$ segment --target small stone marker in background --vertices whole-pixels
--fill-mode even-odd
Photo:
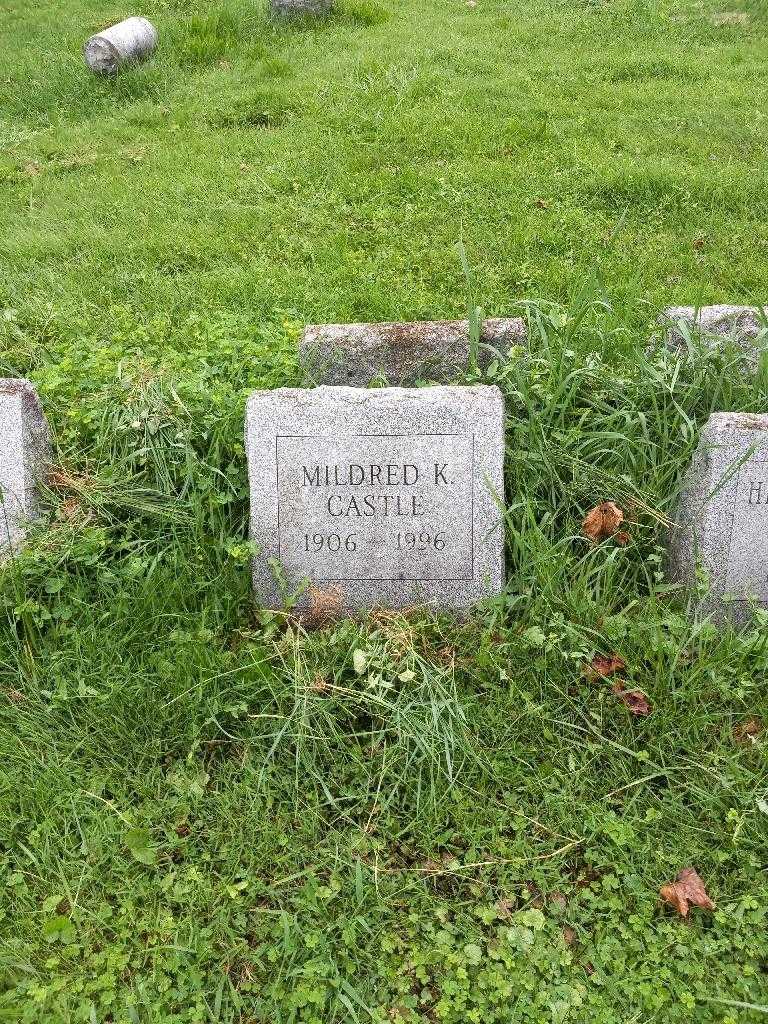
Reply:
[[[145,59],[155,50],[157,43],[157,33],[151,22],[142,17],[130,17],[90,37],[86,42],[83,49],[85,61],[89,68],[95,72],[112,75],[126,65]]]
[[[470,333],[467,321],[427,321],[410,323],[376,323],[311,325],[306,328],[299,344],[299,355],[308,383],[365,387],[378,378],[393,386],[409,386],[418,380],[449,381],[468,368],[470,353]],[[512,347],[526,344],[526,325],[521,318],[484,319],[477,356],[480,367],[487,366],[494,357],[494,350],[506,357]]]
[[[271,8],[274,13],[285,15],[313,15],[324,14],[330,11],[333,5],[333,0],[271,0]]]
[[[712,614],[716,620],[730,619],[738,624],[748,618],[751,597],[764,606],[768,605],[768,415],[733,413],[713,413],[707,422],[686,477],[680,504],[671,536],[670,569],[673,580],[692,587],[696,585],[696,566],[700,563],[709,578],[710,591],[699,610]]]
[[[768,348],[768,307],[763,310],[756,307],[729,305],[716,305],[697,308],[692,306],[670,307],[664,311],[659,320],[660,325],[665,328],[665,341],[671,348],[685,349],[686,341],[678,326],[682,323],[692,336],[700,336],[706,346],[713,349],[729,343],[743,352],[746,361],[753,369],[757,367],[761,351]]]
[[[459,610],[501,590],[504,584],[503,466],[504,441],[504,405],[498,387],[437,387],[419,389],[324,387],[308,390],[287,388],[253,393],[247,404],[246,433],[251,509],[251,539],[262,547],[252,566],[256,594],[266,607],[279,608],[303,586],[298,608],[308,609],[318,592],[348,611],[377,607],[400,608],[425,604],[440,610]]]
[[[3,440],[0,455],[0,557],[4,557],[23,540],[26,522],[35,517],[37,509],[37,483],[43,476],[50,461],[49,433],[36,392],[29,380],[7,378],[0,380],[0,436]]]

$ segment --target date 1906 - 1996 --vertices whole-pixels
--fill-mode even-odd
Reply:
[[[344,550],[349,552],[356,551],[358,547],[358,535],[354,533],[344,535],[336,533],[328,534],[311,534],[305,533],[303,537],[304,543],[304,550],[318,552],[325,550],[332,553]],[[396,545],[398,550],[423,552],[431,549],[439,552],[445,549],[447,541],[444,530],[433,533],[426,531],[414,532],[408,531],[396,534]]]

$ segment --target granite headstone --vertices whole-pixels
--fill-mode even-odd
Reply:
[[[302,590],[297,608],[309,607],[310,588],[335,594],[344,611],[425,605],[444,610],[459,610],[501,590],[504,580],[503,478],[504,410],[502,393],[493,386],[365,389],[323,386],[313,389],[282,389],[252,393],[247,405],[246,438],[251,500],[251,538],[261,549],[253,561],[253,581],[257,596],[268,607],[282,607],[287,599]]]
[[[470,356],[470,330],[466,321],[428,321],[408,323],[366,323],[311,325],[306,328],[299,343],[299,355],[307,383],[367,387],[372,381],[381,380],[392,386],[409,386],[422,379],[445,384],[467,369]],[[477,355],[478,366],[487,367],[497,352],[505,358],[513,347],[526,345],[527,336],[525,321],[520,318],[491,318],[483,321]]]
[[[748,618],[751,602],[768,607],[768,415],[733,413],[713,413],[705,426],[684,482],[680,504],[671,533],[669,558],[671,579],[692,588],[697,585],[697,565],[704,569],[709,589],[699,609],[719,621],[727,618],[738,624]]]
[[[0,455],[0,557],[5,557],[23,541],[27,522],[34,518],[37,512],[37,485],[45,473],[50,460],[49,434],[36,391],[31,383],[24,379],[6,378],[0,380],[0,435],[3,440],[3,449]]]

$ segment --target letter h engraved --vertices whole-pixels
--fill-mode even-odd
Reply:
[[[750,488],[749,492],[748,503],[750,506],[757,505],[761,503],[763,481],[750,481]]]

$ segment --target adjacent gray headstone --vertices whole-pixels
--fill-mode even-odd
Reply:
[[[708,578],[710,591],[702,601],[701,612],[712,614],[715,620],[730,619],[738,624],[749,618],[750,600],[768,607],[768,415],[733,413],[714,413],[708,420],[686,476],[675,526],[671,532],[670,573],[673,580],[691,587],[696,585],[696,569],[699,564]]]
[[[84,45],[83,50],[85,61],[89,68],[98,73],[113,75],[124,65],[142,60],[152,54],[157,44],[157,33],[151,22],[142,17],[130,17],[90,37]]]
[[[305,588],[297,607],[309,607],[307,585],[338,596],[342,608],[351,611],[376,607],[400,608],[418,605],[457,611],[501,590],[504,584],[503,470],[504,408],[500,389],[491,386],[363,389],[325,386],[314,389],[282,389],[253,393],[247,405],[246,434],[251,506],[251,538],[261,549],[253,564],[253,581],[258,598],[268,607],[282,607],[288,597]]]
[[[37,484],[45,473],[50,460],[49,434],[36,391],[29,381],[22,379],[0,379],[0,436],[3,440],[0,455],[0,555],[6,555],[23,540],[26,524],[37,515]]]
[[[271,0],[271,8],[274,13],[285,15],[302,15],[306,14],[313,15],[324,14],[331,10],[333,4],[333,0]]]
[[[679,349],[686,347],[686,340],[681,327],[693,337],[699,337],[704,345],[712,349],[720,347],[724,344],[730,344],[743,352],[748,365],[756,368],[761,352],[768,347],[768,307],[762,309],[755,307],[732,305],[714,305],[705,307],[681,306],[667,308],[660,317],[660,325],[665,327],[665,341],[671,347]]]
[[[467,321],[428,321],[409,323],[375,323],[311,325],[306,328],[299,344],[299,356],[308,383],[367,387],[372,381],[381,380],[393,386],[409,386],[421,379],[447,383],[468,368],[470,352],[470,333]],[[492,318],[483,321],[477,362],[482,367],[487,366],[498,351],[504,358],[512,347],[526,344],[526,326],[522,318]]]

